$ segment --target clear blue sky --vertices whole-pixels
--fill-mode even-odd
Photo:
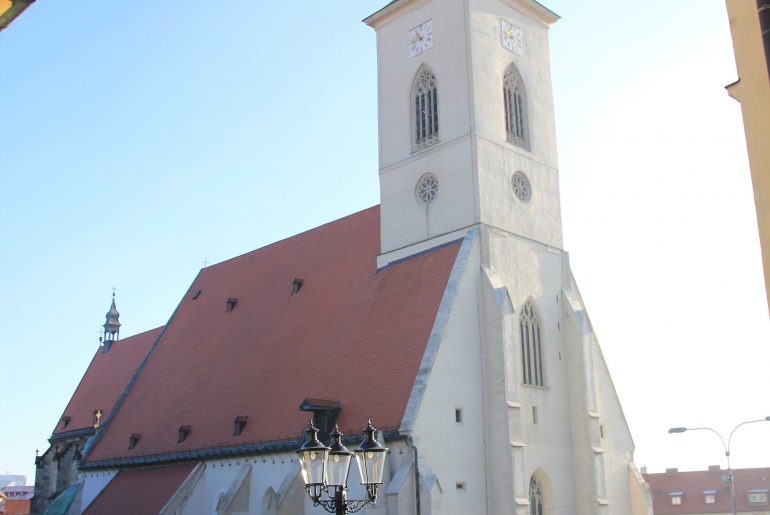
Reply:
[[[378,203],[375,35],[360,20],[383,5],[385,0],[289,3],[273,2],[59,2],[39,0],[0,36],[0,347],[2,362],[0,473],[22,473],[33,481],[35,448],[42,449],[98,345],[99,331],[115,285],[124,337],[164,324],[204,261],[217,262]],[[549,0],[544,3],[563,17],[550,31],[566,246],[637,445],[637,463],[658,471],[665,467],[700,468],[723,462],[718,442],[709,435],[666,435],[671,425],[709,425],[725,431],[740,421],[770,415],[769,326],[763,290],[755,216],[739,108],[723,88],[737,78],[723,0],[648,1],[643,4],[610,0]],[[734,466],[770,466],[770,424],[756,424],[734,438]]]

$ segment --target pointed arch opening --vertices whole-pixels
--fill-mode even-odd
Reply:
[[[524,84],[521,76],[518,70],[512,62],[505,70],[503,80],[503,93],[506,133],[506,137],[509,142],[525,149],[529,150],[529,133],[527,111],[527,105]]]
[[[543,490],[541,485],[533,473],[530,479],[529,488],[529,495],[530,515],[544,515],[545,511],[545,506]]]
[[[522,363],[522,382],[527,385],[540,386],[545,386],[544,375],[542,335],[540,321],[538,313],[532,300],[528,300],[522,308],[520,318],[520,332]]]
[[[439,130],[438,101],[438,90],[436,77],[432,71],[427,65],[423,64],[418,70],[412,85],[412,106],[413,152],[438,142]]]

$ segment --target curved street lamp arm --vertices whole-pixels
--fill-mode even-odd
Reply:
[[[729,452],[730,448],[731,440],[736,430],[742,426],[749,424],[760,422],[768,421],[769,416],[768,418],[746,421],[739,424],[733,428],[728,438],[727,447],[726,447],[728,455],[729,457]]]

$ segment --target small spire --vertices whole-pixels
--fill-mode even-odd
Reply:
[[[113,290],[111,306],[106,315],[106,320],[104,326],[104,337],[105,341],[115,341],[119,339],[119,330],[120,326],[119,317],[119,313],[116,307],[115,296],[115,289],[113,286]]]

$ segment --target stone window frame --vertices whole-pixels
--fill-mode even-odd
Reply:
[[[523,304],[519,318],[519,334],[521,342],[522,374],[522,383],[528,386],[545,387],[545,369],[543,357],[543,332],[541,322],[541,317],[534,301],[530,298]]]
[[[529,487],[529,499],[530,507],[529,509],[530,515],[544,515],[545,512],[544,507],[543,494],[542,487],[536,477],[533,474],[530,478]]]
[[[506,68],[503,75],[503,98],[506,133],[506,140],[510,143],[526,150],[530,151],[530,139],[529,120],[525,85],[521,75],[514,63],[510,63]]]
[[[418,69],[413,81],[410,98],[412,152],[415,152],[439,142],[439,115],[438,92],[438,81],[433,71],[428,65],[423,63]]]

